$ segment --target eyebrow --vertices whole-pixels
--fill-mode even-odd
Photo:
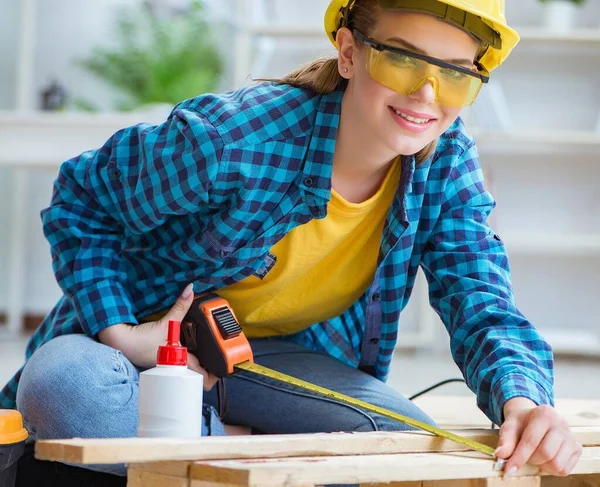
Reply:
[[[432,57],[428,53],[407,41],[396,37],[388,38],[386,42],[394,42],[401,45],[409,50],[419,54],[420,54]],[[442,60],[451,64],[473,66],[473,60],[463,58],[461,59],[456,59]]]

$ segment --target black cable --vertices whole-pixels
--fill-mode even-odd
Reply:
[[[418,397],[431,391],[443,385],[450,383],[456,382],[460,382],[464,383],[465,381],[464,379],[460,378],[452,378],[454,379],[449,379],[442,381],[415,394],[408,398],[411,401]]]
[[[431,391],[441,386],[449,383],[458,382],[465,383],[465,380],[461,378],[454,378],[452,379],[448,379],[435,384],[432,386],[413,395],[408,398],[411,401],[418,397]],[[497,429],[497,425],[492,421],[491,428],[492,430]]]

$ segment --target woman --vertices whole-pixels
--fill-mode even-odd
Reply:
[[[337,59],[316,62],[278,82],[264,83],[224,95],[207,95],[180,103],[162,126],[141,125],[118,132],[100,150],[88,152],[62,165],[50,207],[43,212],[44,230],[52,248],[56,276],[65,294],[32,338],[24,370],[5,388],[2,405],[19,407],[34,438],[135,436],[137,421],[137,383],[139,371],[154,365],[156,347],[164,342],[167,320],[184,318],[195,292],[216,291],[230,302],[251,341],[257,363],[430,423],[431,419],[385,383],[396,342],[399,316],[408,301],[419,264],[429,280],[431,302],[448,329],[452,352],[482,410],[501,427],[498,457],[508,459],[506,473],[511,474],[529,462],[552,474],[568,475],[581,455],[581,447],[552,407],[552,355],[549,347],[515,307],[504,245],[485,223],[495,202],[484,189],[476,148],[459,117],[461,108],[472,103],[492,70],[503,62],[519,38],[506,24],[502,0],[333,0],[326,14],[326,31],[340,52]],[[204,434],[232,434],[252,430],[268,433],[398,430],[404,425],[269,380],[241,373],[227,380],[227,413],[218,418],[215,391],[206,394]],[[191,356],[189,366],[204,374],[207,391],[216,383]],[[169,312],[156,322],[146,317],[172,306]],[[100,467],[123,475],[123,467]],[[173,299],[189,283],[173,305]]]

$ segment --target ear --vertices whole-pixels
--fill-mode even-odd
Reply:
[[[336,36],[336,40],[339,46],[338,67],[339,74],[344,78],[349,79],[354,76],[355,56],[357,48],[355,39],[351,31],[348,28],[344,27],[339,29]]]

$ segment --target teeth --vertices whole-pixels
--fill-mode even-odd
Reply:
[[[423,124],[427,123],[431,120],[429,119],[415,118],[397,110],[392,107],[392,110],[398,115],[405,119],[414,123]]]

